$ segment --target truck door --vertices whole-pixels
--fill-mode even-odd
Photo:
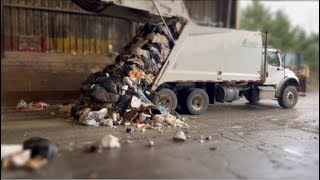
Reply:
[[[284,70],[280,55],[277,51],[268,51],[267,56],[267,75],[266,82],[263,84],[272,85],[277,85],[284,77]]]

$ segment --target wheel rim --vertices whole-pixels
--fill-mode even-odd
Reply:
[[[287,99],[290,104],[293,104],[295,101],[295,96],[293,92],[288,92],[287,95]]]
[[[170,97],[171,96],[163,95],[165,96],[161,96],[159,100],[159,105],[162,106],[167,109],[170,109],[172,101]]]
[[[192,104],[191,104],[194,109],[197,110],[201,110],[203,108],[204,104],[204,100],[202,96],[195,96],[192,100]]]

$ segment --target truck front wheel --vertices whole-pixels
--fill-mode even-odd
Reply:
[[[207,93],[203,90],[198,88],[193,88],[195,89],[191,89],[187,94],[187,98],[185,98],[185,100],[182,105],[188,113],[195,115],[198,115],[203,113],[207,110],[209,103],[209,98]]]
[[[158,91],[159,98],[154,102],[156,106],[162,106],[168,110],[171,111],[171,110],[175,110],[177,106],[177,97],[175,93],[170,89],[166,88],[164,88]]]
[[[260,100],[259,95],[259,91],[254,89],[251,89],[247,91],[245,95],[245,97],[249,102],[253,104],[257,104]]]
[[[285,87],[282,93],[281,97],[278,98],[278,102],[281,107],[286,108],[291,108],[295,106],[298,100],[298,91],[296,87],[292,86],[289,86]]]

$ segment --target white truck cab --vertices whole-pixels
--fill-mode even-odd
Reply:
[[[267,72],[266,79],[263,85],[266,86],[275,86],[276,91],[275,92],[274,97],[278,99],[280,105],[285,108],[290,108],[294,106],[298,100],[298,92],[294,89],[298,90],[299,84],[299,80],[295,73],[289,69],[285,67],[285,63],[282,58],[281,53],[281,51],[277,49],[272,49],[270,48],[266,51],[268,51],[267,56]],[[293,86],[294,90],[290,87],[290,92],[289,90],[285,91],[287,87],[288,86]],[[285,96],[287,97],[282,97]]]
[[[281,56],[281,51],[277,49],[272,49],[268,48],[267,58],[268,60],[267,66],[268,64],[267,71],[267,77],[265,82],[264,85],[271,85],[276,84],[282,81],[284,77],[287,77],[295,79],[298,81],[298,79],[295,74],[294,72],[289,69],[285,68],[284,63]]]

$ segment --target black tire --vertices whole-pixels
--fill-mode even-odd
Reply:
[[[252,104],[257,104],[260,100],[259,95],[259,91],[255,89],[253,89],[255,90],[252,89],[248,90],[245,94],[245,98]]]
[[[198,88],[195,88],[188,91],[186,100],[183,102],[182,107],[189,113],[194,115],[198,115],[203,113],[207,110],[209,103],[209,98],[207,93],[203,90]]]
[[[288,108],[292,108],[297,104],[299,95],[297,88],[293,86],[286,86],[283,91],[280,97],[278,98],[278,102],[281,107],[288,109]]]
[[[178,103],[176,111],[180,113],[187,114],[185,113],[189,113],[188,112],[186,105],[186,99],[188,98],[186,98],[189,93],[190,93],[192,89],[195,89],[193,88],[189,89],[184,89],[179,91],[177,96],[178,98]]]
[[[156,106],[162,106],[166,108],[167,110],[172,111],[170,110],[175,110],[177,106],[178,102],[176,94],[170,89],[166,88],[164,88],[158,91],[159,99],[158,98],[157,102],[154,102]]]

